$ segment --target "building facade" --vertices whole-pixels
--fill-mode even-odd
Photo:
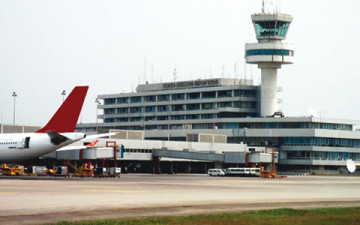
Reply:
[[[360,122],[356,121],[313,117],[285,117],[282,113],[278,113],[277,104],[280,100],[277,96],[278,91],[277,82],[277,71],[283,64],[293,64],[294,49],[291,44],[281,43],[285,39],[292,19],[291,15],[276,13],[268,13],[264,12],[252,15],[252,20],[258,42],[245,45],[245,58],[247,63],[257,64],[261,71],[262,80],[260,85],[254,85],[250,80],[224,79],[213,79],[139,85],[134,93],[109,94],[97,96],[104,102],[98,108],[105,112],[98,117],[104,122],[93,124],[79,124],[76,128],[80,131],[93,133],[102,130],[118,129],[123,130],[144,130],[146,140],[192,141],[187,137],[202,134],[209,134],[226,136],[226,143],[243,143],[250,147],[254,146],[275,148],[279,154],[279,169],[285,171],[298,171],[322,173],[337,173],[345,168],[348,158],[360,163],[360,133],[355,129]]]
[[[284,171],[331,172],[337,172],[345,167],[347,158],[360,162],[360,133],[355,128],[360,122],[356,121],[313,117],[280,117],[259,117],[259,86],[247,84],[239,80],[229,79],[213,79],[209,80],[201,80],[204,85],[196,85],[193,81],[140,85],[135,93],[125,93],[97,96],[104,103],[98,107],[104,110],[104,114],[99,116],[104,122],[96,124],[78,124],[77,130],[89,133],[95,133],[97,128],[100,132],[112,129],[129,130],[143,130],[145,140],[151,140],[188,141],[189,134],[209,134],[226,136],[226,143],[244,143],[250,146],[275,147],[279,153],[279,168]]]

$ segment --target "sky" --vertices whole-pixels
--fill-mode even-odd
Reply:
[[[177,70],[176,81],[222,77],[251,78],[258,84],[260,77],[260,70],[254,65],[244,65],[244,44],[256,41],[250,15],[261,11],[261,0],[101,0],[65,0],[59,1],[37,0],[0,0],[0,123],[12,124],[14,101],[12,91],[17,92],[16,105],[16,124],[41,126],[46,124],[62,102],[61,92],[65,89],[68,95],[75,85],[90,85],[79,122],[92,123],[96,121],[96,96],[102,94],[110,94],[134,91],[138,83],[174,81],[173,70]],[[286,116],[309,116],[308,108],[313,108],[323,117],[360,120],[359,59],[360,46],[358,40],[360,33],[360,1],[356,0],[300,0],[280,0],[277,8],[283,13],[292,14],[294,19],[285,42],[295,44],[295,64],[283,66],[278,72],[278,85],[284,88],[280,96],[284,100],[280,107]]]

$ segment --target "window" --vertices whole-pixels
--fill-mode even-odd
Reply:
[[[213,129],[213,124],[207,124],[204,123],[200,124],[193,124],[193,129]]]
[[[156,106],[146,106],[145,108],[145,112],[156,112]]]
[[[186,96],[187,94],[187,99],[200,99],[200,93],[187,93]]]
[[[290,24],[289,22],[281,21],[256,21],[255,23],[255,27],[256,35],[259,36],[280,36],[285,37],[287,33]]]
[[[117,104],[123,104],[128,103],[128,98],[124,97],[122,98],[117,98]]]
[[[115,98],[111,98],[109,99],[104,99],[104,103],[105,105],[116,104],[116,99]]]
[[[170,101],[170,95],[159,95],[158,97],[158,101]]]
[[[187,110],[199,110],[200,108],[200,104],[187,104],[186,107]]]
[[[218,108],[227,108],[232,107],[232,102],[219,102],[218,104]]]
[[[224,91],[218,91],[218,95],[219,99],[221,97],[232,97],[232,90],[226,90]]]
[[[115,114],[115,109],[114,108],[110,108],[108,109],[104,109],[104,115],[110,115]]]
[[[157,106],[157,111],[160,112],[165,112],[169,111],[169,106],[167,105],[159,105],[161,106]]]
[[[247,50],[246,53],[247,56],[260,55],[275,55],[290,56],[294,56],[294,51],[290,50],[280,49],[256,49],[254,50]]]
[[[214,103],[202,103],[202,106],[201,106],[203,110],[215,109],[216,108],[216,104]]]
[[[151,116],[149,117],[145,117],[145,121],[155,121],[156,119],[156,117],[155,116]]]
[[[198,114],[193,114],[189,115],[186,115],[186,119],[190,119],[188,120],[195,119],[199,119],[200,117],[200,115]]]
[[[156,96],[144,96],[144,101],[147,102],[156,102]]]
[[[185,109],[185,105],[172,105],[171,108],[172,111],[184,111]]]
[[[104,121],[106,123],[110,123],[114,122],[114,118],[105,118]]]
[[[175,116],[171,116],[171,120],[185,120],[185,115],[177,115]]]
[[[216,92],[214,91],[212,92],[203,92],[202,94],[202,98],[206,98],[204,99],[209,98],[215,98],[216,96]]]
[[[117,108],[117,114],[124,114],[128,113],[128,108]]]
[[[172,94],[172,100],[176,101],[179,100],[184,100],[185,98],[185,94]]]
[[[127,122],[130,120],[127,118],[117,118],[116,121],[119,122]]]
[[[138,103],[142,101],[142,97],[141,96],[137,96],[135,97],[131,97],[130,100],[131,103]]]
[[[210,119],[214,118],[214,115],[212,114],[202,114],[201,117],[201,119]]]
[[[234,96],[237,97],[256,97],[256,91],[254,90],[235,90],[234,92]]]
[[[142,107],[131,107],[130,109],[130,113],[141,113],[142,111]]]
[[[142,121],[142,117],[130,117],[130,122],[137,122]]]

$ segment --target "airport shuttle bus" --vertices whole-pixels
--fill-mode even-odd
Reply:
[[[229,168],[225,169],[226,176],[251,176],[260,177],[260,168]]]

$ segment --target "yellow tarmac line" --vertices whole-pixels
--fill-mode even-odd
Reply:
[[[102,193],[135,193],[148,192],[146,191],[139,191],[123,190],[98,190],[92,189],[89,189],[85,190],[81,190],[84,192],[92,192],[97,193],[95,192]]]
[[[0,192],[0,195],[9,195],[16,194],[16,192]]]

